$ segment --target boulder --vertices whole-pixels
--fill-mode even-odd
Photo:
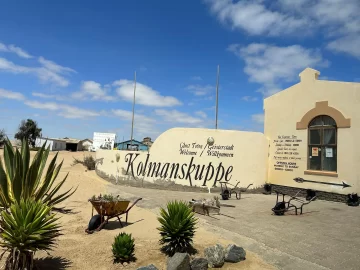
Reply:
[[[218,268],[223,266],[224,264],[225,251],[223,247],[219,244],[215,244],[217,245],[211,247],[205,248],[204,252],[205,256],[208,261],[208,264],[210,268]]]
[[[225,261],[227,262],[236,263],[246,259],[246,251],[241,247],[231,244],[229,244],[226,249],[225,252]]]
[[[208,260],[204,258],[194,258],[196,259],[192,260],[190,264],[191,270],[207,270],[208,268]]]
[[[138,270],[158,270],[158,268],[152,264],[151,264],[147,266],[143,266],[136,269]]]
[[[190,270],[190,256],[186,253],[175,253],[173,257],[168,258],[167,265],[167,270]]]

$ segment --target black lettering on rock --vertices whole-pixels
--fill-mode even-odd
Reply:
[[[149,159],[150,154],[148,152],[144,166],[143,173],[142,171],[142,176],[145,176],[146,172],[146,170]]]
[[[232,176],[231,174],[233,170],[233,166],[229,166],[225,174],[225,181],[230,181]],[[229,178],[227,177],[230,176]]]
[[[137,176],[140,176],[144,168],[143,166],[144,166],[142,162],[139,162],[138,166],[137,167]]]
[[[193,163],[194,157],[192,157],[190,161],[190,163],[188,167],[187,173],[185,179],[189,180],[189,183],[191,187],[192,185],[191,174],[195,169],[195,165]]]
[[[133,163],[140,154],[135,154],[135,157],[133,158],[134,153],[128,153],[125,157],[125,162],[128,162],[127,171],[126,169],[126,174],[130,173],[129,172],[129,169],[131,169],[131,173],[133,177],[135,177],[134,172],[134,170]]]
[[[206,165],[197,165],[196,167],[195,180],[201,180],[203,176],[203,174],[202,176],[205,166]]]
[[[158,175],[161,164],[160,162],[156,163],[157,162],[150,162],[149,167],[149,171],[147,176],[149,177],[151,172],[151,169],[153,169],[151,176],[152,177],[153,177],[155,173],[156,178]],[[157,169],[156,167],[157,165]]]
[[[212,178],[214,174],[214,167],[213,167],[211,162],[209,162],[208,166],[207,166],[205,178],[203,184],[203,186],[206,186],[206,182],[212,179]],[[210,168],[211,170],[211,174],[209,177]]]
[[[182,176],[179,176],[179,179],[184,179],[185,175],[185,169],[187,166],[187,164],[185,163],[181,166],[181,170]]]
[[[222,167],[222,162],[220,162],[218,166],[216,172],[217,170],[216,175],[214,181],[213,187],[216,187],[216,183],[220,181],[224,176],[225,171],[223,165]],[[221,177],[219,177],[220,169],[221,171]]]
[[[179,163],[173,163],[171,166],[171,170],[169,178],[173,178],[175,179],[178,177],[177,173],[178,175],[179,165],[180,167]]]
[[[160,174],[161,178],[166,178],[168,173],[168,170],[170,165],[169,163],[165,163],[163,166]]]

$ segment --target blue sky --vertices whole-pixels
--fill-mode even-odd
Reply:
[[[216,69],[220,64],[219,119],[219,129],[263,131],[263,99],[299,81],[297,76],[306,66],[321,70],[321,79],[360,82],[360,2],[356,0],[297,0],[269,0],[237,1],[227,0],[139,1],[34,1],[7,1],[0,10],[0,129],[4,128],[7,134],[12,137],[22,119],[31,118],[37,121],[43,130],[43,135],[51,137],[92,137],[93,132],[116,132],[120,139],[130,137],[131,117],[134,71],[137,72],[137,99],[135,121],[135,139],[147,136],[154,138],[171,127],[199,127],[214,128]]]

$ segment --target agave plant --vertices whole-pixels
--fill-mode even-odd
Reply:
[[[30,165],[30,151],[27,142],[24,140],[22,144],[21,151],[14,149],[9,140],[6,140],[4,147],[4,158],[3,163],[0,157],[0,207],[7,209],[10,205],[23,199],[33,198],[35,200],[41,200],[51,206],[58,204],[73,194],[76,190],[71,189],[61,194],[57,194],[57,193],[66,180],[68,173],[63,180],[54,185],[54,183],[58,175],[63,163],[62,161],[57,167],[56,163],[58,152],[50,163],[44,177],[42,178],[43,173],[48,157],[50,150],[50,148],[45,149],[46,142],[36,154]]]
[[[194,215],[193,211],[186,202],[178,201],[172,201],[167,204],[167,209],[161,208],[160,211],[160,217],[157,218],[161,225],[158,229],[160,232],[161,237],[160,242],[163,246],[162,251],[171,256],[177,252],[187,252],[192,249],[193,238],[195,233],[197,220]]]
[[[131,261],[135,259],[134,254],[135,247],[134,240],[131,234],[128,234],[123,232],[121,233],[115,237],[115,241],[112,245],[112,250],[115,262],[127,262]]]
[[[57,222],[58,218],[53,214],[50,213],[51,207],[39,201],[35,201],[31,199],[27,200],[21,199],[20,203],[16,202],[6,211],[1,211],[1,225],[2,229],[0,246],[9,251],[9,255],[6,261],[6,265],[5,269],[17,270],[24,269],[33,269],[33,259],[34,255],[37,250],[50,250],[54,246],[55,238],[60,235],[59,229],[60,228]]]

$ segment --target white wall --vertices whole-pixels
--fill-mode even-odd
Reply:
[[[252,183],[254,188],[265,184],[267,172],[267,160],[268,142],[263,133],[225,130],[186,128],[173,128],[165,132],[158,137],[149,151],[137,151],[103,150],[99,149],[96,153],[96,159],[102,161],[97,164],[97,171],[100,175],[104,174],[110,177],[126,178],[126,172],[133,178],[151,182],[162,180],[169,180],[181,185],[212,187],[215,183],[219,187],[218,181],[226,181],[234,186],[239,181],[242,188]],[[213,137],[215,142],[211,147],[207,145],[208,137]],[[120,155],[120,160],[116,163],[116,155]]]
[[[46,147],[50,146],[50,150],[53,151],[61,151],[66,149],[66,142],[62,141],[52,140],[51,139],[37,138],[35,143],[36,147],[42,147],[45,142],[46,142]]]

